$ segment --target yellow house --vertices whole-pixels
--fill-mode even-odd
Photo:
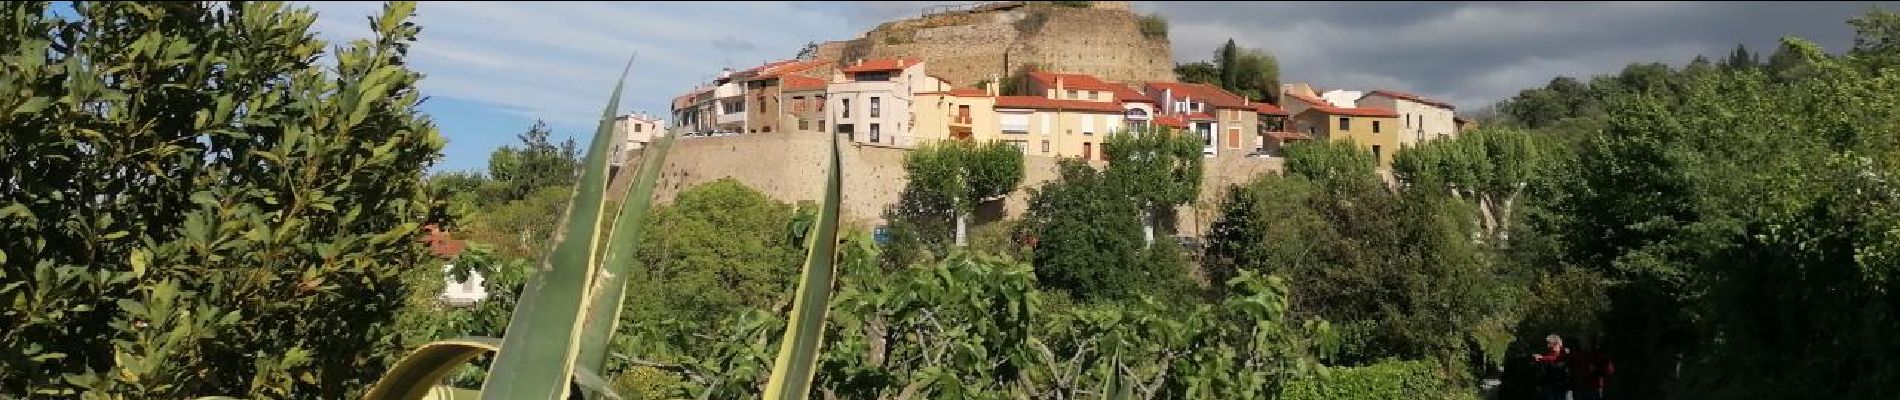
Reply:
[[[996,97],[987,91],[970,88],[958,88],[953,90],[916,93],[917,102],[914,108],[916,119],[913,130],[919,145],[934,141],[951,139],[980,141],[1001,140],[995,113]]]
[[[1300,93],[1288,92],[1284,97],[1292,99],[1288,104],[1299,103],[1301,110],[1292,117],[1295,132],[1306,134],[1316,139],[1327,140],[1347,140],[1372,153],[1380,168],[1389,168],[1393,153],[1399,149],[1401,127],[1398,113],[1391,109],[1377,108],[1353,108],[1335,107],[1320,99]]]

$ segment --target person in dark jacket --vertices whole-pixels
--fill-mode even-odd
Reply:
[[[1568,372],[1568,363],[1571,357],[1570,352],[1565,348],[1561,337],[1555,333],[1546,337],[1547,346],[1544,353],[1532,355],[1532,362],[1538,367],[1541,379],[1541,390],[1542,400],[1566,400],[1571,379]]]
[[[1574,394],[1575,400],[1602,400],[1604,389],[1607,385],[1607,378],[1614,373],[1614,366],[1609,357],[1598,349],[1591,337],[1585,336],[1579,340],[1579,350],[1571,355],[1567,363],[1571,374],[1571,388]]]

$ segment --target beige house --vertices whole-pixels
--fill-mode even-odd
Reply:
[[[1385,90],[1376,90],[1359,98],[1355,105],[1360,108],[1374,108],[1395,110],[1399,115],[1400,119],[1398,142],[1401,147],[1408,147],[1429,140],[1455,137],[1459,131],[1454,107],[1448,103],[1429,99],[1414,94]]]
[[[997,96],[995,100],[999,137],[1023,149],[1026,155],[1057,157],[1076,157],[1095,160],[1106,160],[1099,148],[1108,134],[1122,129],[1124,110],[1119,103],[1111,99],[1097,101],[1054,99],[1036,96]]]
[[[887,59],[861,60],[842,67],[832,77],[826,91],[827,115],[833,133],[848,135],[847,139],[858,144],[908,148],[915,144],[916,138],[910,131],[914,121],[913,109],[917,100],[916,93],[948,90],[947,84],[940,79],[925,75],[924,62],[910,59]]]

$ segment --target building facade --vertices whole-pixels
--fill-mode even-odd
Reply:
[[[1400,146],[1408,147],[1425,141],[1455,137],[1459,131],[1454,108],[1451,104],[1408,93],[1385,90],[1375,90],[1358,99],[1356,103],[1359,108],[1371,108],[1392,109],[1400,115],[1400,134],[1398,138]]]
[[[859,144],[911,148],[916,140],[911,131],[916,93],[948,90],[948,85],[939,79],[927,76],[922,62],[909,59],[878,59],[874,60],[859,60],[851,65],[840,67],[826,87],[827,119],[832,133],[847,135],[848,140]]]

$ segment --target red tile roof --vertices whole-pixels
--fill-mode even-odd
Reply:
[[[424,237],[420,240],[429,245],[431,254],[444,259],[453,259],[458,256],[466,247],[465,241],[453,239],[447,232],[440,230],[438,226],[433,224],[429,224],[424,227],[426,233]]]
[[[1287,93],[1287,96],[1306,103],[1310,106],[1309,110],[1316,111],[1326,114],[1373,117],[1397,117],[1398,113],[1394,110],[1381,108],[1345,108],[1333,106],[1324,100],[1298,93]]]
[[[1114,85],[1104,82],[1093,76],[1082,74],[1077,74],[1042,72],[1030,72],[1029,77],[1036,81],[1044,87],[1052,89],[1056,87],[1056,81],[1060,77],[1064,89],[1107,91],[1113,91],[1120,85]]]
[[[947,95],[955,97],[991,97],[986,91],[973,88],[957,88],[947,91],[921,92],[917,95]]]
[[[1183,118],[1176,116],[1158,116],[1153,119],[1154,123],[1158,125],[1180,128],[1187,128],[1187,123]]]
[[[782,77],[788,74],[793,74],[802,72],[830,63],[827,61],[813,60],[811,61],[783,63],[761,68],[756,79],[766,79]]]
[[[1409,93],[1387,90],[1375,90],[1360,98],[1378,95],[1411,101],[1424,104],[1447,109],[1455,110],[1455,107],[1448,103],[1430,99],[1417,95]]]
[[[1126,103],[1129,102],[1141,102],[1154,104],[1158,103],[1130,86],[1114,85],[1111,89],[1118,101]]]
[[[1185,115],[1186,120],[1216,120],[1216,117],[1211,114],[1207,113],[1194,113]]]
[[[1120,113],[1124,111],[1118,103],[1075,100],[1064,100],[1050,99],[1038,96],[998,96],[995,107],[1000,108],[1058,109],[1063,110],[1100,112]]]
[[[919,60],[899,58],[897,59],[871,59],[863,60],[859,63],[855,63],[842,69],[843,73],[852,73],[899,70],[921,63]]]
[[[1254,103],[1255,110],[1257,113],[1284,116],[1289,114],[1286,111],[1272,104],[1262,102],[1264,103]]]
[[[794,75],[781,76],[781,90],[799,90],[822,89],[826,86],[827,82],[821,79]]]
[[[1154,90],[1171,90],[1176,97],[1186,97],[1205,102],[1216,108],[1230,108],[1251,109],[1252,107],[1245,98],[1211,85],[1194,83],[1164,83],[1156,82],[1147,85]]]

